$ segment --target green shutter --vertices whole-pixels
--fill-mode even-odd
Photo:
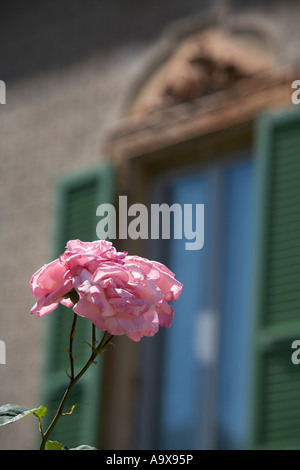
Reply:
[[[257,292],[255,309],[256,313],[253,405],[252,412],[252,448],[275,448],[279,449],[300,448],[300,365],[294,365],[291,360],[293,340],[300,339],[300,161],[300,114],[298,108],[275,114],[267,114],[258,120],[256,154],[259,180],[258,189],[259,213],[257,254],[258,258],[256,274]]]
[[[60,180],[56,189],[57,205],[55,213],[56,221],[55,245],[53,259],[58,257],[64,250],[67,241],[71,239],[79,239],[83,241],[92,241],[97,239],[96,232],[96,209],[99,204],[106,203],[113,203],[114,190],[113,185],[113,169],[111,165],[105,165],[74,176],[69,176]],[[62,417],[50,437],[51,440],[57,440],[68,446],[76,446],[84,444],[99,446],[97,431],[100,417],[99,410],[101,387],[101,372],[103,357],[96,365],[91,367],[73,389],[67,402],[65,411],[69,411],[74,403],[80,403],[70,416]],[[69,357],[65,349],[69,344],[69,336],[73,318],[73,310],[60,305],[55,311],[44,318],[46,331],[46,340],[48,344],[44,372],[43,403],[48,409],[48,420],[52,419],[69,381],[65,370],[70,371]],[[85,342],[91,343],[92,323],[88,320],[78,317],[74,342],[75,372],[80,370],[90,355],[90,348]],[[98,339],[102,337],[102,332],[98,332]],[[45,417],[45,429],[47,421]]]

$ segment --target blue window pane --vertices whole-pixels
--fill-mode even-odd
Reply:
[[[250,362],[251,316],[250,310],[253,249],[253,221],[254,171],[252,159],[245,159],[230,163],[213,165],[205,171],[170,179],[169,187],[172,203],[189,204],[205,204],[205,236],[204,247],[197,251],[188,251],[185,246],[186,240],[170,240],[168,244],[168,264],[185,287],[178,301],[174,303],[175,315],[171,328],[165,333],[164,355],[162,363],[162,381],[159,426],[159,448],[172,449],[225,448],[243,448],[247,439],[248,419],[248,382]]]
[[[249,394],[250,344],[252,324],[251,297],[253,291],[251,287],[252,279],[252,260],[254,256],[253,231],[253,223],[254,219],[253,208],[254,186],[253,182],[254,172],[253,161],[249,160],[230,165],[225,174],[225,239],[226,243],[224,249],[225,259],[222,304],[222,327],[220,363],[220,397],[219,424],[220,447],[232,449],[244,448],[246,444],[249,419],[247,415]]]
[[[171,329],[166,332],[165,339],[165,353],[163,371],[160,435],[160,448],[171,449],[190,449],[195,448],[195,435],[198,424],[195,414],[195,403],[197,399],[197,386],[198,380],[197,365],[194,352],[194,345],[192,341],[196,315],[204,298],[205,272],[205,250],[191,251],[185,249],[186,239],[180,240],[171,239],[169,243],[169,266],[176,273],[176,277],[184,284],[184,290],[178,301],[174,302],[175,314]],[[179,202],[184,208],[183,204],[207,204],[207,199],[209,188],[209,178],[207,174],[198,174],[191,177],[184,177],[176,179],[171,186],[172,202]]]

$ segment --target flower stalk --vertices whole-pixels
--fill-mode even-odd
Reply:
[[[113,336],[107,332],[105,332],[99,345],[96,347],[95,331],[93,327],[92,350],[91,355],[86,363],[79,373],[74,377],[74,363],[72,351],[73,339],[74,339],[76,319],[74,317],[73,321],[70,336],[70,347],[69,351],[71,366],[71,373],[69,376],[70,380],[69,385],[66,390],[63,396],[59,406],[53,419],[45,433],[42,430],[40,425],[40,430],[42,438],[40,448],[40,450],[45,450],[45,445],[48,440],[50,435],[57,423],[61,416],[65,414],[63,410],[67,400],[74,386],[89,368],[94,363],[97,356],[103,354],[107,345],[111,342]]]

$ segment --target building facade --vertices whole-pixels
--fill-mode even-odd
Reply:
[[[298,160],[300,113],[292,101],[293,81],[300,79],[297,19],[300,2],[220,2],[164,2],[144,2],[143,7],[131,1],[103,6],[93,1],[89,8],[81,2],[65,2],[64,6],[20,6],[15,10],[8,8],[2,19],[0,54],[1,78],[6,84],[6,104],[0,105],[2,283],[2,310],[0,316],[0,340],[5,343],[5,364],[0,364],[0,403],[18,403],[30,408],[43,404],[53,411],[65,387],[68,356],[64,349],[72,318],[61,308],[48,319],[29,316],[33,300],[29,287],[30,276],[42,265],[60,254],[68,238],[96,239],[96,207],[103,203],[118,204],[118,196],[127,195],[129,204],[205,204],[204,248],[186,251],[184,239],[142,239],[112,240],[119,249],[167,263],[184,285],[183,293],[175,308],[173,327],[137,344],[124,337],[115,338],[113,346],[74,392],[73,401],[81,403],[58,429],[54,437],[70,446],[85,442],[106,449],[219,449],[299,447],[298,368],[291,360],[291,343],[299,337],[298,201],[300,197]],[[37,423],[31,417],[0,429],[0,449],[36,448],[38,442]],[[89,326],[83,319],[78,340],[78,358],[88,354]]]

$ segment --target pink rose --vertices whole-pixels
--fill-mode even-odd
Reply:
[[[125,259],[125,264],[131,263],[141,267],[144,271],[149,279],[153,279],[153,280],[163,293],[166,301],[172,301],[177,300],[182,290],[182,284],[176,280],[175,276],[166,266],[161,263],[136,256],[127,256]]]
[[[78,240],[73,240],[68,243],[65,251],[58,260],[44,266],[32,277],[31,286],[33,295],[40,298],[31,311],[40,316],[50,312],[56,308],[59,302],[72,307],[75,313],[92,321],[97,328],[113,335],[121,335],[125,334],[134,341],[138,341],[144,336],[153,336],[161,326],[170,328],[175,310],[167,302],[177,300],[182,290],[182,284],[175,279],[175,275],[162,264],[139,257],[117,252],[110,242],[100,240],[93,242],[82,242]],[[75,304],[65,297],[70,291],[75,289],[79,299]]]
[[[73,289],[73,279],[77,269],[83,267],[93,272],[100,262],[110,260],[120,263],[127,253],[118,253],[111,243],[103,240],[92,242],[82,242],[79,240],[72,240],[67,243],[65,252],[57,260],[45,265],[36,272],[33,276],[30,283],[33,296],[39,299],[31,310],[32,313],[42,316],[56,309],[59,302],[69,307],[74,305],[71,300],[63,297]]]
[[[160,326],[170,327],[174,314],[174,309],[166,302],[177,300],[182,290],[182,284],[175,279],[175,275],[161,263],[154,262],[137,256],[126,256],[123,265],[117,265],[111,262],[105,262],[92,274],[83,269],[75,279],[74,286],[80,297],[79,302],[74,306],[74,310],[77,314],[90,319],[98,329],[107,331],[114,335],[120,335],[125,334],[135,341],[139,341],[144,336],[153,336],[158,330]]]
[[[74,273],[77,268],[86,268],[93,273],[100,263],[104,261],[108,261],[121,262],[126,257],[127,253],[125,252],[119,252],[113,247],[112,243],[104,240],[100,240],[92,242],[83,242],[79,240],[72,240],[67,243],[65,252],[60,257],[61,261],[67,265],[70,270]]]
[[[65,303],[65,305],[70,306],[70,301],[62,299],[72,288],[72,278],[67,266],[58,259],[57,259],[52,262],[41,267],[32,277],[30,284],[33,296],[39,299],[31,310],[31,313],[37,314],[38,316],[42,316],[52,311],[57,308],[59,302]]]

